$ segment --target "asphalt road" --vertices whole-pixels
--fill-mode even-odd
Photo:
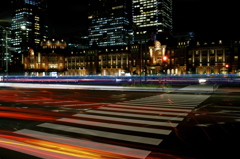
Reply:
[[[101,158],[190,158],[233,158],[239,158],[238,148],[240,129],[240,107],[239,88],[230,86],[221,86],[213,92],[196,92],[198,91],[179,93],[178,91],[169,93],[157,92],[151,92],[104,90],[51,89],[13,88],[1,87],[0,92],[0,158],[3,159],[21,158],[19,159],[38,158],[45,158],[38,154],[57,155],[55,154],[68,155],[65,153],[55,152],[52,143],[61,143],[63,148],[62,152],[66,150],[66,142],[60,141],[60,139],[68,139],[74,142],[79,143],[84,141],[89,143],[88,147],[97,143],[104,144],[96,148],[90,147],[86,150],[80,149],[84,145],[74,145],[82,152],[89,152],[88,157],[101,154]],[[13,150],[8,150],[17,145],[12,142],[30,144],[28,152],[17,148]],[[40,146],[35,143],[47,142],[48,147]],[[118,148],[113,154],[108,152],[115,146]],[[130,150],[129,151],[119,152],[122,148]],[[30,149],[34,149],[35,153],[30,153]],[[59,140],[52,140],[60,136]],[[108,150],[102,148],[107,145]],[[84,154],[78,152],[79,157]],[[77,152],[67,151],[73,154]],[[34,143],[29,142],[35,139]]]

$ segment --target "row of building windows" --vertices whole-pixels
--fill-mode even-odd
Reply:
[[[124,56],[117,55],[109,57],[105,55],[106,56],[100,56],[99,59],[100,61],[98,62],[100,66],[116,66],[127,65],[132,63],[132,60],[127,60],[128,56],[126,55],[122,55]],[[229,57],[225,57],[219,56],[217,57],[208,57],[210,58],[205,57],[199,58],[200,57],[192,58],[188,58],[188,64],[203,65],[205,65],[209,63],[210,65],[214,65],[217,63],[229,63],[230,61]],[[65,58],[65,65],[74,65],[78,66],[79,65],[83,66],[92,65],[90,64],[95,65],[95,63],[93,60],[96,60],[94,56],[90,59],[90,56],[88,59],[77,57],[71,57]],[[180,64],[180,65],[184,64],[184,59],[182,58],[170,58],[172,59],[168,59],[167,64],[171,65],[175,65]],[[57,64],[62,62],[63,57],[48,57],[48,64],[51,65],[57,65]],[[45,62],[46,57],[42,57],[42,61],[40,61],[36,62],[36,59],[33,57],[29,59],[29,64],[31,65],[31,69],[35,62],[36,64],[36,65],[42,63],[44,67],[45,65],[46,60]],[[238,56],[234,56],[234,62],[238,62]],[[157,63],[161,64],[161,59],[157,59]],[[145,64],[149,64],[149,59],[147,59]],[[136,60],[133,60],[133,64],[135,65]],[[91,61],[86,61],[88,60],[92,60]],[[24,60],[27,61],[27,59]]]

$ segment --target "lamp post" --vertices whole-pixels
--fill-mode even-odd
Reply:
[[[165,80],[163,81],[165,81],[164,84],[166,83],[166,79],[167,69],[167,64],[168,58],[165,54],[162,58],[163,70],[165,75],[163,76],[165,76]]]
[[[225,65],[226,71],[227,77],[229,74],[229,64],[227,64]]]
[[[5,57],[6,63],[5,61],[6,67],[6,71],[5,69],[6,73],[6,81],[8,81],[8,62],[9,58],[8,47],[8,32],[6,28],[0,25],[0,29],[1,27],[5,32]]]

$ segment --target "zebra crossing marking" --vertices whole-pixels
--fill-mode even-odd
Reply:
[[[100,116],[96,115],[80,114],[76,114],[73,116],[82,117],[96,119],[100,119],[113,121],[117,121],[131,123],[140,124],[149,125],[162,126],[171,127],[173,126],[175,127],[179,124],[177,123],[172,123],[164,122],[154,121],[142,120],[132,119],[124,118],[112,117]]]
[[[68,118],[63,118],[56,120],[58,121],[72,123],[85,125],[90,126],[88,125],[101,127],[108,128],[123,130],[128,130],[138,132],[145,132],[155,134],[169,135],[170,134],[172,130],[163,129],[149,128],[142,127],[138,126],[133,126],[117,124],[108,123],[104,122],[88,121],[76,119]],[[171,125],[170,122],[169,125]]]
[[[158,115],[153,115],[139,114],[125,113],[124,111],[124,113],[109,111],[102,111],[98,109],[99,110],[90,110],[86,112],[91,113],[97,114],[108,115],[113,115],[117,116],[132,117],[140,118],[155,119],[166,120],[173,121],[171,120],[181,121],[185,118],[181,117],[173,117]]]
[[[184,112],[188,112],[192,111],[192,109],[188,109],[176,108],[171,108],[159,107],[159,105],[157,105],[153,107],[147,106],[149,105],[143,105],[145,106],[141,105],[143,106],[138,106],[137,108],[140,109],[155,110],[170,111]],[[110,107],[116,107],[127,108],[131,108],[136,109],[136,108],[136,106],[127,105],[115,104],[109,104],[105,106]]]
[[[85,128],[81,128],[69,126],[57,124],[48,123],[44,123],[39,125],[38,126],[46,128],[50,128],[56,130],[61,130],[66,132],[70,132],[82,134],[94,136],[98,137],[102,137],[111,139],[115,139],[124,141],[128,141],[138,143],[153,145],[157,145],[161,143],[162,141],[162,139],[158,139],[149,137],[143,137],[134,135],[130,135],[117,133],[102,131],[98,130],[94,130]]]
[[[56,120],[57,124],[49,123],[44,123],[37,125],[37,127],[46,128],[53,130],[89,135],[93,137],[99,137],[116,140],[141,144],[146,144],[154,146],[159,145],[163,140],[163,136],[155,137],[146,137],[143,133],[162,135],[168,135],[172,132],[173,128],[178,126],[178,125],[184,118],[190,112],[203,101],[207,99],[210,95],[189,95],[187,100],[186,95],[176,94],[165,94],[120,102],[114,104],[104,103],[100,103],[100,107],[94,110],[92,109],[87,110],[84,114],[76,114],[72,116],[75,118],[61,118]],[[106,141],[105,143],[101,143],[94,141],[89,141],[85,139],[78,139],[55,134],[27,129],[22,129],[14,133],[49,141],[77,146],[122,155],[130,157],[140,158],[145,159],[152,151],[138,149],[122,146],[110,144]],[[61,106],[70,106],[95,105],[95,103],[75,104],[68,101],[70,103],[62,102]],[[110,132],[99,129],[95,130],[96,127],[112,129]],[[128,134],[130,131],[135,132],[140,132],[135,135]],[[69,123],[73,123],[78,125],[72,126],[66,125]],[[79,125],[84,125],[89,128],[83,128]],[[106,120],[101,122],[95,120]],[[121,124],[113,123],[115,122],[121,122]],[[83,119],[76,119],[78,118],[85,118]],[[55,103],[50,101],[49,103]],[[121,130],[119,134],[118,130]],[[27,152],[23,152],[28,154]]]
[[[175,104],[161,103],[161,106],[160,103],[158,105],[154,104],[147,104],[145,103],[146,106],[154,107],[155,106],[162,107],[173,108],[180,107],[186,109],[191,109],[195,107],[195,105],[191,104],[186,104],[183,106],[180,104]],[[141,106],[144,104],[142,103],[134,103],[128,102],[130,103],[118,103],[116,104],[128,105],[137,106]]]
[[[147,114],[155,114],[170,115],[183,116],[187,116],[188,113],[178,112],[173,112],[167,111],[169,112],[163,111],[154,111],[142,110],[126,109],[118,108],[114,108],[102,107],[98,109],[103,110],[108,110],[119,111],[123,111],[135,113],[143,113],[143,112]]]
[[[182,104],[187,105],[192,105],[193,106],[197,103],[199,102],[195,101],[191,101],[191,103],[188,102],[190,101],[185,101],[177,102],[177,103],[173,101],[159,101],[159,104],[171,104],[175,105],[173,104],[178,105],[184,105]],[[146,104],[151,104],[149,105],[157,104],[155,103],[157,102],[152,100],[157,100],[155,99],[151,99],[152,101],[145,102],[146,101],[130,101],[124,102],[122,103],[128,104],[132,103],[133,104],[142,104],[143,102]],[[119,104],[118,102],[117,104]]]
[[[80,147],[88,148],[96,150],[98,150],[106,152],[113,153],[130,157],[141,158],[146,158],[151,152],[151,151],[135,149],[133,148],[119,146],[115,145],[107,144],[91,141],[84,140],[67,137],[59,135],[31,130],[27,129],[23,129],[23,130],[16,131],[15,133],[23,135],[40,139],[54,142],[72,145]]]
[[[145,105],[143,106],[158,107],[174,108],[193,109],[203,101],[207,99],[211,95],[188,95],[188,97],[190,98],[186,99],[186,95],[178,94],[163,94],[155,96],[140,98],[142,99],[136,99],[128,101],[121,102],[115,103],[118,104],[123,105],[140,106]]]

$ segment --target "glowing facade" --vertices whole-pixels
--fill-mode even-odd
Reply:
[[[130,42],[129,33],[129,28],[131,20],[130,21],[131,15],[131,1],[127,0],[90,0],[89,3],[89,17],[88,15],[89,23],[89,44],[92,45],[96,42],[98,46],[107,46],[126,45]]]
[[[227,41],[212,41],[208,43],[204,42],[186,41],[182,41],[175,45],[169,46],[168,43],[163,43],[157,40],[152,45],[148,46],[147,50],[143,52],[142,58],[140,58],[139,53],[142,49],[143,45],[137,44],[126,46],[111,46],[94,49],[68,50],[66,41],[61,40],[45,40],[41,42],[42,52],[35,52],[30,49],[27,55],[24,55],[24,67],[25,75],[35,75],[39,76],[50,75],[69,75],[74,76],[97,75],[112,75],[116,76],[128,73],[132,75],[140,74],[141,72],[149,75],[164,74],[162,73],[171,74],[228,74],[226,73],[235,74],[240,73],[239,65],[240,61],[239,53],[240,47],[240,41],[233,41],[230,43]],[[163,59],[164,56],[168,56],[166,60]],[[141,66],[145,69],[141,71]]]
[[[46,4],[45,0],[12,0],[13,9],[12,26],[11,24],[12,36],[12,45],[15,49],[17,53],[27,53],[28,49],[32,48],[33,49],[37,49],[39,46],[40,41],[45,37],[46,39],[47,31],[47,27],[45,21],[46,17],[45,16]]]
[[[136,26],[139,27],[142,32],[151,32],[155,33],[167,31],[171,31],[172,29],[172,0],[133,0],[133,21]]]
[[[23,55],[23,59],[22,60],[24,65],[24,69],[25,75],[43,76],[47,75],[54,76],[58,74],[58,75],[62,75],[64,71],[64,54],[66,51],[67,44],[66,43],[63,39],[59,40],[60,39],[44,39],[40,42],[41,52],[36,52],[32,49],[29,49],[27,54]]]

